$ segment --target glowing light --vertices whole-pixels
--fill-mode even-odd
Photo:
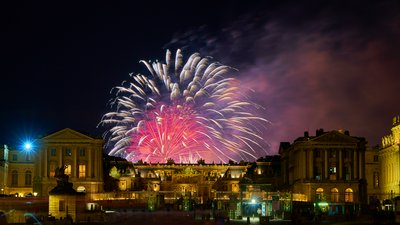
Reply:
[[[182,52],[178,50],[175,57],[175,63],[171,58],[171,51],[166,52],[166,63],[141,61],[148,69],[149,75],[131,75],[133,81],[125,81],[119,86],[112,89],[116,97],[110,101],[113,111],[106,113],[101,120],[100,124],[112,127],[105,133],[107,141],[106,147],[110,148],[110,155],[121,156],[131,161],[159,162],[164,163],[171,159],[175,162],[184,163],[193,163],[203,158],[206,162],[226,162],[230,160],[253,160],[267,153],[260,144],[263,140],[261,135],[268,120],[255,115],[253,111],[261,107],[249,101],[239,81],[231,77],[226,77],[228,73],[234,71],[231,67],[214,62],[209,58],[203,58],[197,53],[191,55],[188,60],[184,63]]]
[[[26,142],[24,145],[24,149],[28,151],[30,151],[32,147],[32,144],[30,142]]]
[[[329,205],[327,202],[320,202],[317,204],[321,207],[325,207]]]
[[[252,199],[251,202],[251,204],[256,204],[256,200],[254,199]]]

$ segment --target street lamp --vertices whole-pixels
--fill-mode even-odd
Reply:
[[[25,142],[24,145],[24,149],[29,152],[32,148],[32,146],[31,142]]]

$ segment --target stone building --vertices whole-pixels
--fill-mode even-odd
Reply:
[[[34,155],[32,151],[16,149],[12,149],[5,145],[1,150],[0,157],[0,194],[12,194],[18,197],[33,195],[32,184],[33,180],[34,168]]]
[[[300,193],[304,194],[307,202],[315,203],[323,211],[332,215],[337,214],[341,214],[367,202],[365,167],[366,140],[363,138],[351,136],[348,131],[335,130],[326,132],[319,128],[314,136],[310,136],[306,131],[303,137],[297,138],[292,144],[285,142],[280,145],[279,152],[282,158],[282,163],[283,189],[289,190],[293,193]]]
[[[56,185],[55,173],[56,169],[66,165],[65,173],[69,176],[69,180],[74,184],[73,188],[79,192],[94,193],[103,192],[103,140],[86,135],[69,128],[66,128],[46,136],[38,140],[36,152],[35,164],[35,171],[33,183],[33,191],[39,194],[37,196],[48,196],[48,194]]]
[[[400,161],[400,153],[399,149],[400,139],[400,117],[398,116],[393,118],[391,133],[387,135],[382,138],[382,145],[379,154],[381,176],[380,183],[380,188],[382,193],[379,200],[392,199],[396,196],[400,196],[400,167],[399,169]]]
[[[376,202],[377,200],[381,198],[381,191],[380,187],[381,185],[380,181],[381,177],[380,163],[379,154],[379,146],[374,146],[376,147],[367,147],[365,154],[365,174],[367,182],[367,186],[368,204],[370,204]]]

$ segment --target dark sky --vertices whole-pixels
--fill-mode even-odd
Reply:
[[[145,67],[137,62],[142,59],[150,60],[163,59],[166,49],[182,48],[185,56],[197,51],[204,56],[213,56],[216,60],[239,69],[237,76],[242,82],[244,90],[253,89],[255,93],[249,93],[253,100],[264,107],[261,115],[272,121],[264,138],[271,144],[270,154],[276,153],[279,142],[293,140],[307,130],[312,134],[319,128],[327,130],[340,129],[349,130],[351,135],[366,137],[371,145],[379,144],[380,138],[390,132],[392,117],[400,113],[399,94],[400,80],[400,4],[396,1],[252,1],[218,1],[165,1],[115,2],[101,3],[96,1],[62,2],[56,1],[44,3],[19,1],[0,5],[1,75],[0,98],[2,105],[0,115],[0,144],[17,145],[22,138],[37,137],[66,127],[98,135],[104,131],[96,127],[103,114],[109,110],[106,104],[111,97],[109,90],[127,78],[130,72],[137,73],[145,71]]]

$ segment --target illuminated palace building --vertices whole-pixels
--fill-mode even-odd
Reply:
[[[341,214],[346,210],[354,210],[354,203],[361,204],[366,203],[367,195],[367,179],[365,171],[366,157],[367,148],[365,139],[352,136],[346,131],[335,131],[325,132],[321,129],[316,131],[316,136],[309,136],[308,132],[305,132],[304,136],[296,139],[293,144],[285,143],[281,143],[279,152],[282,158],[282,162],[283,186],[286,186],[292,193],[301,193],[305,194],[306,201],[316,203],[320,207],[321,211],[329,211],[330,214]]]
[[[351,213],[367,208],[368,204],[383,203],[382,208],[393,209],[390,204],[400,195],[399,151],[400,125],[400,118],[395,116],[390,135],[382,137],[382,147],[368,147],[365,138],[353,136],[347,131],[336,130],[327,132],[319,128],[313,136],[306,132],[291,143],[282,141],[279,151],[279,155],[262,157],[255,162],[206,163],[201,160],[194,164],[177,164],[172,161],[162,164],[132,163],[120,158],[103,155],[104,141],[68,128],[59,131],[39,139],[31,151],[3,147],[0,152],[0,178],[1,194],[10,198],[20,199],[24,197],[42,199],[46,202],[52,198],[52,192],[59,181],[54,177],[55,171],[63,166],[74,190],[81,194],[84,204],[76,204],[73,209],[75,213],[74,220],[79,222],[79,212],[85,213],[99,209],[117,209],[136,208],[154,210],[166,208],[180,210],[206,209],[210,212],[221,212],[234,219],[250,215],[285,217],[295,208],[301,205],[299,209],[317,211],[331,215]],[[72,209],[63,207],[64,201],[62,196],[55,196],[56,202],[43,213],[47,215],[50,211],[59,216],[70,214]],[[0,211],[5,211],[4,206],[10,203],[8,199],[6,204],[0,203]]]
[[[65,172],[69,177],[75,188],[79,191],[92,193],[93,192],[103,192],[103,165],[102,158],[103,140],[94,138],[67,128],[44,137],[36,141],[35,146],[31,150],[27,149],[11,149],[6,146],[0,151],[1,162],[0,173],[1,178],[0,183],[2,194],[14,194],[21,197],[29,195],[42,196],[48,196],[49,191],[56,186],[56,180],[54,177],[56,168],[66,166]]]

